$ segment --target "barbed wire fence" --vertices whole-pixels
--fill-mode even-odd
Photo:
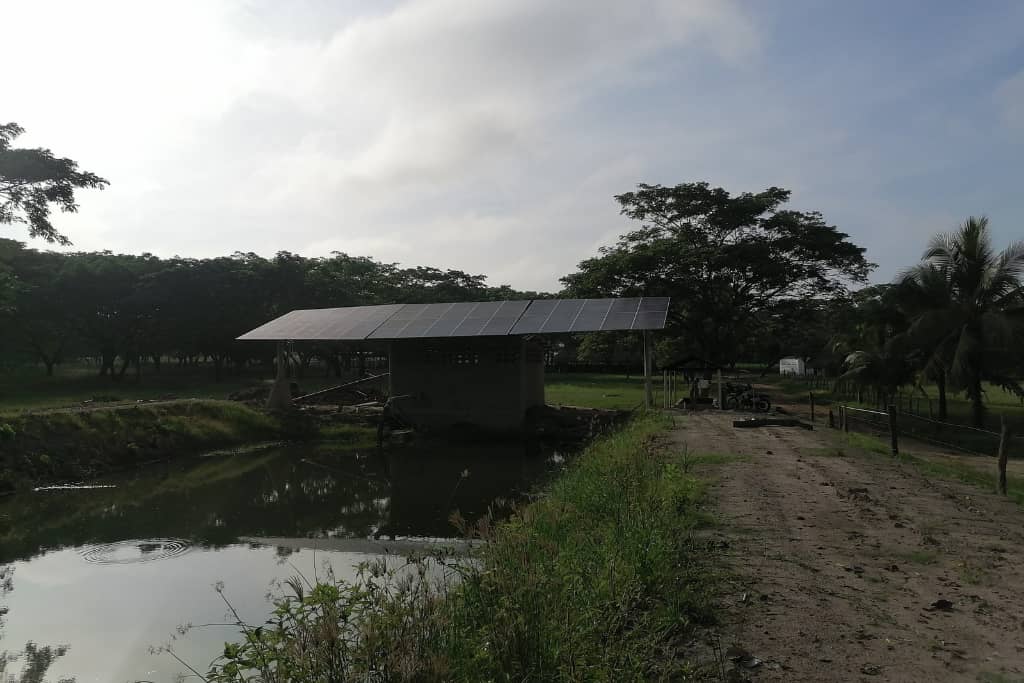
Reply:
[[[1024,453],[1024,436],[1012,434],[1008,428],[1004,418],[1000,415],[1000,431],[996,432],[986,429],[928,418],[911,413],[902,413],[896,405],[889,405],[886,411],[876,410],[840,404],[836,416],[830,408],[828,425],[848,433],[851,431],[889,438],[892,456],[899,457],[900,442],[910,439],[945,449],[983,458],[997,459],[998,492],[1007,495],[1007,462],[1010,457],[1021,457]]]

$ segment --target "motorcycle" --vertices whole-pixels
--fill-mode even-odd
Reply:
[[[755,392],[749,383],[743,384],[726,383],[724,390],[724,408],[728,410],[744,410],[758,412],[769,412],[771,407],[770,397],[766,394]]]

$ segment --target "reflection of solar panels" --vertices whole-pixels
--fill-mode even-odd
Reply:
[[[243,335],[238,339],[271,341],[392,339],[514,335],[624,330],[664,329],[670,300],[666,297],[612,299],[552,299],[548,300],[389,305],[292,311]]]

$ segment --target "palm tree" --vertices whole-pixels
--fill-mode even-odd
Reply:
[[[1016,242],[998,254],[992,246],[986,217],[969,217],[955,232],[936,235],[930,242],[921,264],[904,274],[901,285],[913,309],[913,321],[907,334],[927,355],[926,373],[938,378],[943,391],[947,380],[951,389],[964,391],[971,404],[974,425],[984,427],[985,410],[983,382],[990,381],[1022,394],[1020,385],[1005,374],[1004,369],[1010,366],[1010,358],[1024,339],[1024,289],[1020,280],[1024,273],[1024,242]]]
[[[933,380],[936,384],[938,395],[938,419],[947,420],[947,369],[951,363],[956,340],[955,335],[931,336],[921,316],[926,312],[948,310],[954,306],[949,275],[946,270],[931,263],[923,263],[905,273],[897,289],[897,297],[900,307],[915,324],[901,337],[902,345],[919,354],[918,364],[922,380]]]

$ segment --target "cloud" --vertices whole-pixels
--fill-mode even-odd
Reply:
[[[168,6],[114,0],[100,3],[24,2],[8,19],[22,29],[0,51],[9,64],[13,55],[36,54],[8,90],[32,93],[5,113],[31,130],[26,143],[46,144],[112,180],[108,191],[83,195],[81,213],[60,221],[80,248],[207,256],[241,250],[269,253],[283,248],[313,255],[338,250],[402,262],[462,268],[522,287],[548,288],[621,225],[611,196],[643,178],[629,143],[588,137],[603,131],[586,123],[595,100],[658,77],[651,61],[680,50],[731,67],[755,55],[760,41],[752,23],[736,5],[721,0],[618,2],[612,0],[484,2],[417,0],[392,4],[304,2],[284,9],[274,2],[183,2]],[[613,105],[628,116],[635,104],[624,99]],[[39,51],[39,35],[49,36],[46,50]]]
[[[1024,71],[1020,71],[1013,76],[1005,80],[998,85],[994,93],[994,102],[997,110],[1004,124],[1015,133],[1024,132]]]

